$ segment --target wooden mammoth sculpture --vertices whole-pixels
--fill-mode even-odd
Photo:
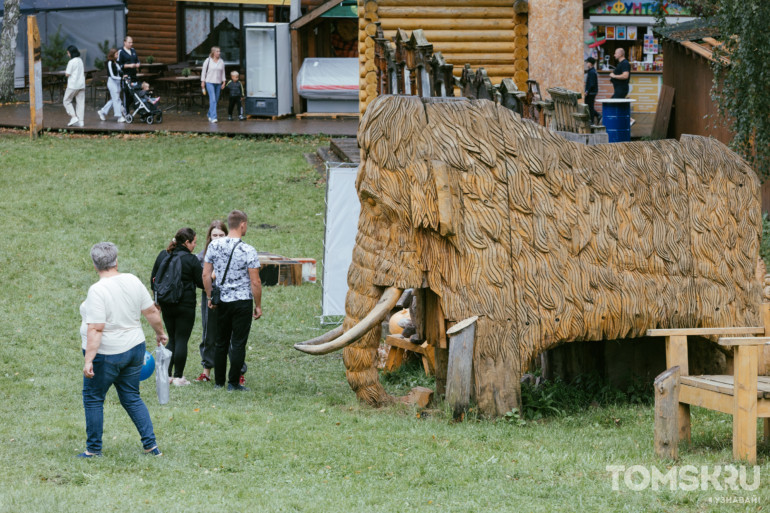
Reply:
[[[490,101],[384,96],[370,104],[357,133],[363,159],[356,184],[362,207],[348,285],[344,326],[295,348],[319,355],[342,347],[348,381],[360,399],[376,406],[391,399],[380,384],[374,363],[380,338],[380,323],[405,288],[428,287],[440,298],[441,310],[448,323],[479,315],[473,361],[475,394],[480,410],[489,416],[502,415],[520,405],[520,377],[534,356],[547,349],[570,341],[637,338],[651,328],[758,325],[762,286],[755,275],[761,232],[759,180],[743,160],[716,140],[690,136],[675,140],[585,146],[570,142]]]

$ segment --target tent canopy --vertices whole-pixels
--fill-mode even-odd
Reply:
[[[21,0],[21,16],[19,21],[16,48],[15,82],[17,87],[24,87],[24,77],[27,72],[26,46],[27,16],[36,15],[42,43],[46,44],[50,35],[54,34],[60,29],[66,45],[74,45],[80,49],[86,68],[93,68],[95,60],[104,58],[99,46],[107,41],[110,46],[120,47],[125,33],[125,5],[122,0]],[[0,17],[4,12],[5,0],[0,0]]]
[[[108,7],[124,8],[125,6],[122,0],[21,0],[20,7],[22,14],[32,14],[37,12],[54,11],[77,9],[91,9],[97,7],[103,8]],[[4,6],[5,0],[0,0],[0,13],[4,12]]]

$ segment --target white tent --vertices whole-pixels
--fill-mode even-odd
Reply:
[[[107,40],[112,47],[120,48],[125,34],[125,6],[122,0],[21,0],[21,14],[18,27],[16,55],[16,69],[15,73],[16,87],[24,87],[24,78],[27,73],[27,15],[36,15],[42,43],[46,44],[50,35],[55,34],[61,26],[60,34],[64,37],[65,46],[74,45],[81,51],[86,68],[92,68],[96,59],[103,59],[103,54],[98,45]],[[0,0],[0,17],[4,14],[4,0]]]

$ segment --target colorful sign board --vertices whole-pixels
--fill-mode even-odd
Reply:
[[[653,0],[631,1],[626,2],[619,0],[606,0],[601,3],[589,8],[589,14],[594,15],[611,15],[648,16],[655,16],[660,8],[664,15],[679,16],[687,16],[692,14],[691,9],[676,3],[662,0]]]

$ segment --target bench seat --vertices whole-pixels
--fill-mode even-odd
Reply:
[[[675,369],[678,377],[675,396],[678,403],[677,430],[674,441],[690,440],[690,405],[697,406],[733,415],[733,457],[737,460],[745,460],[752,464],[756,463],[756,424],[758,418],[764,418],[764,437],[770,437],[770,377],[757,375],[762,346],[770,343],[770,337],[744,336],[749,335],[764,335],[766,330],[762,327],[726,327],[720,328],[656,329],[647,331],[647,336],[664,336],[666,340],[666,362],[668,370],[659,379]],[[713,336],[720,335],[719,345],[734,351],[733,375],[689,375],[687,336]],[[656,416],[659,409],[656,402]]]

